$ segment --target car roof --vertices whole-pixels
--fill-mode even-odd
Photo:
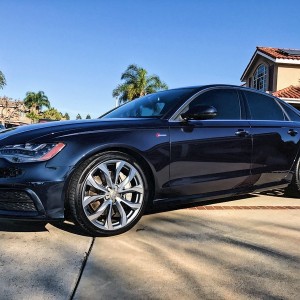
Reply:
[[[227,84],[209,84],[207,85],[191,86],[175,88],[173,89],[169,89],[170,91],[174,90],[185,89],[195,89],[195,92],[198,92],[205,89],[217,87],[232,88],[234,88],[242,90],[249,91],[253,92],[258,93],[269,96],[274,97],[276,97],[271,94],[267,93],[263,91],[260,91],[256,89],[249,87],[235,85]]]
[[[187,89],[198,89],[200,90],[213,87],[226,87],[242,89],[254,91],[259,92],[261,92],[253,88],[242,86],[227,84],[208,84],[206,85],[189,86],[183,87],[177,87],[179,88],[170,89],[170,90]]]

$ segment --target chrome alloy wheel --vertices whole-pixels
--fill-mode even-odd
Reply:
[[[142,178],[138,171],[133,165],[126,161],[122,160],[108,160],[98,164],[88,173],[83,184],[82,195],[82,205],[85,215],[92,224],[101,229],[107,231],[119,229],[125,226],[133,221],[139,213],[144,199],[144,187]]]

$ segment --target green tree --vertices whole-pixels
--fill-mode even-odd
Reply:
[[[50,103],[48,99],[48,98],[43,91],[39,91],[38,93],[31,92],[27,92],[24,100],[24,104],[30,109],[38,113],[42,110],[43,107],[50,109]]]
[[[86,117],[86,119],[91,119],[91,117],[89,113]]]
[[[39,114],[38,114],[35,112],[32,111],[28,113],[25,115],[29,118],[34,122],[38,121],[40,117]]]
[[[66,120],[70,120],[70,117],[68,113],[65,113],[64,117]]]
[[[123,74],[122,72],[121,78],[124,82],[120,84],[114,89],[112,93],[113,97],[118,98],[120,102],[124,102],[133,100],[136,98],[159,91],[159,90],[168,89],[168,86],[163,82],[160,79],[157,75],[148,75],[148,72],[144,69],[134,64],[130,64],[127,68]]]
[[[54,120],[61,120],[63,117],[62,113],[60,112],[56,109],[52,107],[42,113],[40,116],[40,118]]]
[[[3,88],[6,84],[6,80],[4,75],[0,70],[0,89],[4,89]]]
[[[77,117],[76,115],[76,120],[82,119],[81,115],[78,113]]]

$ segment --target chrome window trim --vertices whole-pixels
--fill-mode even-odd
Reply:
[[[291,119],[289,115],[285,109],[283,104],[280,102],[283,102],[283,100],[278,101],[278,99],[276,97],[272,98],[276,101],[283,111],[287,119],[286,121],[292,122],[296,122],[295,121]]]
[[[260,94],[270,98],[277,103],[277,104],[281,109],[283,113],[286,118],[286,120],[271,120],[255,119],[257,120],[251,119],[239,119],[242,121],[253,121],[274,122],[272,121],[281,122],[293,122],[295,121],[291,120],[289,116],[284,109],[284,108],[277,99],[277,98],[272,95],[266,93],[255,89],[251,88],[246,89],[242,87],[237,87],[229,86],[223,85],[225,86],[215,86],[209,87],[199,91],[191,97],[184,102],[169,119],[169,122],[179,122],[178,118],[182,110],[192,101],[197,97],[203,93],[207,92],[211,90],[220,89],[232,89],[238,92],[239,91],[244,92],[242,91],[247,91]],[[217,120],[202,120],[205,121],[240,121],[236,119],[232,120],[219,120],[215,119]],[[240,101],[246,101],[247,103],[247,99],[244,100],[239,97]]]

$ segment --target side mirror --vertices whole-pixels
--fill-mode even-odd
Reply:
[[[186,112],[182,114],[181,115],[182,118],[187,121],[190,120],[206,120],[215,118],[217,115],[217,111],[215,107],[211,106],[203,105],[201,105],[190,108],[187,112]]]

